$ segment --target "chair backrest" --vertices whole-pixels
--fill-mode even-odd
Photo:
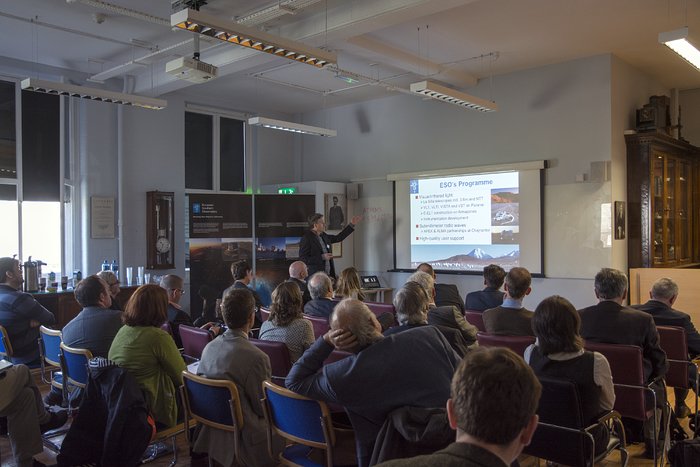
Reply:
[[[689,388],[688,369],[689,360],[688,356],[687,337],[684,328],[675,326],[656,326],[660,337],[660,345],[666,354],[669,364],[669,368],[664,378],[668,386],[680,388]]]
[[[283,342],[271,341],[250,338],[249,341],[266,354],[267,354],[270,360],[272,376],[281,379],[285,379],[292,365],[288,347]]]
[[[512,350],[520,356],[523,356],[525,350],[529,345],[534,344],[535,340],[534,336],[506,336],[494,335],[481,332],[477,332],[477,340],[480,346],[489,347],[506,347]]]
[[[270,430],[282,437],[295,443],[326,450],[326,459],[328,467],[332,465],[332,447],[335,443],[335,434],[333,430],[329,410],[324,402],[311,399],[297,394],[284,388],[266,381],[263,384],[263,405],[267,422]]]
[[[6,330],[3,326],[0,326],[0,357],[8,359],[11,359],[13,355],[12,345],[11,345],[8,334]]]
[[[183,324],[181,324],[178,328],[183,347],[183,354],[188,357],[195,359],[200,359],[205,346],[213,339],[210,331]]]
[[[61,350],[60,345],[62,341],[62,331],[50,329],[42,325],[40,327],[39,348],[43,362],[53,366],[60,366],[60,356]]]
[[[264,322],[268,320],[271,312],[270,309],[264,307],[260,307],[260,313],[261,321]]]
[[[396,313],[393,304],[382,303],[374,302],[365,302],[365,304],[377,317],[383,314],[388,312],[394,314]]]
[[[314,316],[304,315],[304,318],[310,321],[312,325],[315,339],[325,334],[330,328],[327,318],[323,317],[318,317]]]
[[[624,416],[640,420],[648,419],[645,401],[645,392],[649,391],[646,387],[644,376],[642,354],[641,348],[633,345],[613,344],[586,341],[584,347],[590,351],[595,351],[604,355],[609,362],[615,388],[616,399],[614,409]]]
[[[239,439],[239,433],[244,424],[239,394],[236,385],[232,381],[211,379],[196,375],[187,371],[183,371],[183,385],[180,389],[185,412],[185,416],[188,420],[193,419],[200,423],[221,430],[234,432],[234,457],[238,463],[242,464],[239,457],[240,452]],[[226,406],[230,410],[223,410]]]
[[[343,359],[349,357],[347,356],[353,355],[349,352],[343,351],[342,350],[334,349],[331,353],[326,359],[323,363],[325,365],[336,362]]]
[[[477,328],[481,332],[486,332],[482,314],[481,312],[467,310],[464,314],[465,320]]]
[[[89,375],[88,370],[88,361],[93,358],[92,353],[87,349],[74,348],[66,346],[64,343],[60,343],[61,355],[61,366],[65,380],[71,384],[83,388],[87,385]]]

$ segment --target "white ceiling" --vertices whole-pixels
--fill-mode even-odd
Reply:
[[[0,0],[0,57],[22,61],[43,78],[57,79],[39,65],[65,68],[100,80],[130,76],[128,91],[153,96],[179,90],[191,97],[217,101],[224,107],[247,110],[296,113],[370,99],[406,91],[410,83],[428,77],[469,93],[477,79],[599,54],[612,53],[670,88],[687,89],[700,88],[700,72],[658,43],[658,33],[689,25],[691,37],[700,46],[700,0],[317,0],[311,5],[258,26],[269,32],[337,52],[340,72],[323,70],[218,41],[201,41],[202,60],[219,66],[219,78],[199,86],[164,74],[165,63],[176,57],[193,55],[193,33],[172,30],[168,25],[171,11],[170,0]],[[233,21],[267,7],[303,1],[210,0],[200,10]],[[352,75],[360,81],[350,85],[335,75]],[[134,18],[125,9],[137,11],[139,16],[153,15],[150,21]],[[97,87],[101,84],[86,82],[72,73],[71,81]],[[92,18],[95,14],[106,15],[100,25]],[[488,97],[498,101],[497,86]]]

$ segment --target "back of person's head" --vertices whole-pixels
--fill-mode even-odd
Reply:
[[[132,295],[126,305],[122,318],[123,324],[131,326],[151,326],[158,327],[167,320],[167,313],[168,297],[166,291],[158,285],[154,284],[148,284],[139,287]]]
[[[315,224],[319,222],[322,217],[323,219],[323,214],[318,213],[314,213],[308,217],[308,223],[310,228],[313,228]]]
[[[2,257],[0,260],[0,283],[5,283],[7,280],[7,273],[12,273],[15,269],[15,265],[19,265],[19,260],[9,257]]]
[[[165,289],[169,291],[171,290],[182,289],[184,284],[184,280],[179,276],[172,274],[167,275],[163,276],[160,282],[160,286]]]
[[[626,294],[628,284],[626,275],[617,269],[609,268],[602,268],[596,275],[594,281],[594,288],[599,299],[618,299],[624,297]]]
[[[363,295],[361,291],[361,287],[359,275],[357,271],[354,267],[350,267],[343,270],[339,275],[336,289],[336,293],[340,296],[346,298],[361,298]]]
[[[341,329],[349,330],[356,337],[356,348],[361,350],[369,345],[382,338],[381,327],[377,321],[373,312],[360,300],[348,298],[341,301],[336,305],[330,319],[330,326],[332,330]]]
[[[289,277],[302,280],[306,278],[307,274],[307,267],[305,263],[301,261],[295,261],[289,265]]]
[[[484,280],[487,286],[492,288],[499,289],[503,285],[506,274],[505,270],[501,266],[493,264],[484,267],[483,274]]]
[[[250,318],[255,312],[255,300],[251,291],[246,288],[232,289],[224,298],[221,307],[221,312],[226,326],[232,329],[241,329],[248,323]]]
[[[248,274],[248,272],[252,270],[249,264],[246,260],[242,260],[232,263],[231,268],[231,272],[234,280],[241,280],[245,278]]]
[[[419,284],[425,291],[428,295],[431,300],[434,295],[435,283],[434,278],[429,274],[423,271],[416,271],[408,278],[407,282],[415,282]]]
[[[520,267],[513,267],[507,274],[505,278],[505,283],[510,297],[514,299],[520,299],[525,296],[531,284],[531,274],[526,268]]]
[[[567,299],[560,296],[555,295],[544,299],[536,308],[532,320],[532,329],[538,340],[538,346],[545,356],[551,354],[561,352],[577,352],[583,348],[583,341],[579,334],[581,319],[575,308]]]
[[[270,314],[269,318],[276,326],[286,326],[296,319],[301,318],[303,302],[301,292],[297,284],[290,282],[281,282],[272,293],[272,303],[270,307]]]
[[[400,325],[424,323],[427,319],[427,314],[429,307],[430,301],[426,292],[421,285],[416,282],[409,281],[398,290],[393,300],[393,304],[396,311],[396,318]]]
[[[329,296],[332,291],[332,282],[330,278],[326,273],[322,272],[317,272],[311,276],[307,284],[310,296],[315,299],[325,298]]]
[[[519,356],[509,349],[498,347],[485,348],[480,347],[468,353],[459,366],[453,377],[451,387],[451,402],[455,417],[459,439],[460,431],[486,443],[498,445],[507,445],[513,441],[530,422],[537,409],[541,391],[541,385],[530,367]]]
[[[105,281],[105,283],[109,286],[115,285],[115,284],[119,283],[119,280],[117,276],[111,271],[101,271],[95,274],[95,275]]]
[[[651,295],[653,299],[658,299],[667,301],[678,295],[679,289],[677,283],[673,279],[666,277],[659,279],[652,285],[651,291]]]
[[[416,269],[416,271],[421,271],[429,274],[434,280],[436,276],[434,269],[429,263],[420,263]]]
[[[92,275],[82,279],[75,287],[74,291],[75,299],[82,307],[95,306],[99,304],[102,293],[108,293],[108,286],[106,282],[97,275]]]

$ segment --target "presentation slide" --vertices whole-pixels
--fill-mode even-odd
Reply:
[[[486,265],[498,264],[507,270],[521,265],[536,274],[542,272],[541,237],[541,170],[508,170],[479,173],[451,174],[439,176],[414,176],[406,179],[396,178],[395,183],[395,202],[396,268],[413,269],[423,262],[431,264],[436,270],[462,272],[481,272]]]

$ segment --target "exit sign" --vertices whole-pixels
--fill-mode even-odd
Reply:
[[[278,194],[294,194],[297,192],[297,188],[295,187],[284,187],[282,188],[278,188]]]

